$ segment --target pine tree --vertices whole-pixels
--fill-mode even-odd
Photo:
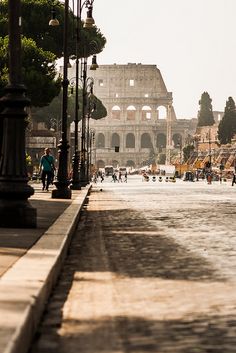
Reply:
[[[212,103],[211,105],[212,100],[209,95],[208,92],[203,92],[203,93],[199,102],[200,108],[199,114],[198,117],[198,126],[210,126],[214,125],[215,122],[212,110]]]
[[[233,137],[235,133],[236,135],[236,110],[235,103],[232,97],[229,97],[227,101],[226,102],[225,110],[224,111],[224,115],[220,123],[219,122],[218,133],[218,138],[221,144],[225,144],[230,143]]]

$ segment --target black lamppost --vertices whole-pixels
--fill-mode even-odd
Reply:
[[[86,169],[86,165],[85,161],[86,157],[86,117],[87,113],[86,110],[87,110],[88,88],[91,90],[91,88],[93,85],[93,79],[89,77],[87,77],[87,58],[83,58],[82,65],[83,66],[82,73],[82,95],[83,99],[82,108],[82,117],[81,138],[81,153],[80,174],[80,180],[81,186],[84,186],[88,184]]]
[[[78,117],[79,101],[79,79],[80,81],[79,74],[79,51],[78,53],[80,36],[79,29],[79,23],[81,20],[82,10],[84,6],[88,9],[87,13],[87,17],[84,23],[84,28],[92,28],[94,24],[94,20],[92,14],[93,4],[94,0],[85,0],[82,4],[81,0],[77,0],[77,11],[76,46],[76,62],[75,85],[75,117],[74,122],[75,126],[74,139],[74,154],[72,160],[72,168],[73,170],[71,184],[70,188],[80,190],[83,183],[81,183],[79,171],[80,163],[80,158],[78,148],[78,129],[79,121]],[[83,120],[83,114],[82,117]]]
[[[67,73],[69,60],[68,51],[68,24],[69,4],[69,0],[65,0],[64,5],[64,19],[63,42],[63,78],[62,85],[63,89],[62,108],[62,116],[61,139],[59,142],[58,149],[59,158],[58,159],[58,165],[57,180],[55,183],[56,189],[52,190],[52,198],[71,199],[71,191],[69,187],[70,182],[68,178],[68,151],[69,147],[67,137],[67,123],[68,117],[67,113],[68,103],[68,71]],[[54,26],[60,24],[55,18],[55,13],[52,13],[53,17],[48,24]]]
[[[90,162],[91,146],[91,142],[92,138],[91,135],[93,130],[90,129],[90,120],[92,112],[94,112],[96,109],[96,105],[95,100],[93,94],[93,86],[94,82],[92,78],[89,79],[91,80],[89,83],[90,89],[90,93],[88,97],[87,108],[87,130],[86,143],[87,147],[86,168],[86,173],[87,183],[91,182],[90,181]]]
[[[22,82],[21,71],[21,18],[20,14],[21,0],[8,0],[9,30],[9,82],[5,89],[5,95],[0,99],[3,107],[0,117],[3,121],[3,139],[1,147],[0,166],[0,227],[6,227],[31,228],[36,227],[37,219],[36,209],[32,208],[28,200],[29,197],[34,194],[34,189],[28,185],[28,180],[25,150],[25,129],[27,125],[26,120],[27,115],[25,107],[30,105],[30,101],[26,96],[26,89]]]

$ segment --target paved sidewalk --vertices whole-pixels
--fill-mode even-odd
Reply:
[[[80,211],[88,193],[89,186],[80,191],[73,190],[71,200],[51,199],[51,193],[42,192],[40,185],[34,184],[35,193],[29,200],[37,210],[37,229],[0,228],[0,353],[23,353],[27,352],[28,346],[44,308],[44,305],[59,274],[63,262],[73,233],[79,218]]]

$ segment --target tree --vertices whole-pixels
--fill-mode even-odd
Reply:
[[[212,100],[209,95],[208,92],[203,92],[203,93],[199,102],[200,108],[199,114],[198,117],[198,126],[209,126],[214,125],[215,122],[212,110],[212,103],[211,105]]]
[[[52,52],[59,58],[63,56],[63,40],[64,18],[64,4],[57,0],[52,1],[56,13],[56,17],[59,21],[60,25],[55,27],[53,26],[49,26],[49,22],[52,8],[52,2],[47,0],[22,0],[22,33],[25,37],[34,39],[38,47],[43,48],[43,50]],[[83,28],[83,25],[80,21],[79,26],[80,30],[79,45],[78,49],[79,53],[79,57],[87,57],[94,54],[100,53],[104,48],[106,41],[105,37],[101,33],[99,29],[95,26],[90,29]],[[75,53],[76,25],[76,18],[71,10],[69,10],[68,23],[68,52],[69,56],[74,55]],[[5,37],[8,33],[7,25],[8,19],[7,15],[8,11],[7,6],[7,0],[2,0],[0,3],[0,35]],[[95,41],[96,45],[89,45]]]
[[[236,135],[236,110],[235,103],[232,97],[229,97],[227,101],[226,100],[226,104],[223,117],[219,124],[218,131],[218,138],[221,144],[225,144],[230,143],[233,137],[235,133]]]
[[[53,53],[45,51],[37,46],[33,40],[22,37],[22,80],[25,84],[27,89],[27,94],[31,100],[32,106],[39,107],[44,106],[49,104],[53,98],[59,94],[61,87],[61,81],[60,77],[56,79],[57,71],[56,72],[55,61],[56,57]],[[1,38],[0,36],[0,71],[1,75],[0,84],[0,96],[3,96],[3,87],[7,84],[8,68],[8,36]]]
[[[191,156],[194,150],[194,146],[192,145],[186,145],[183,149],[183,156],[184,162],[187,162],[188,160]]]
[[[49,105],[45,107],[38,109],[34,112],[34,120],[39,122],[45,122],[45,124],[49,129],[54,128],[58,129],[60,124],[61,116],[62,96],[61,92],[57,97],[55,97]],[[95,108],[91,114],[91,118],[97,120],[103,118],[107,116],[107,111],[105,107],[101,101],[95,95],[92,100],[95,104]],[[68,115],[70,124],[74,120],[75,112],[75,94],[68,97]],[[82,113],[82,92],[80,89],[79,96],[79,107],[78,116],[80,122]]]

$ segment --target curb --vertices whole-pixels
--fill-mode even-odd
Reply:
[[[0,281],[0,353],[27,353],[48,299],[59,275],[70,244],[73,233],[79,220],[80,213],[91,186],[81,189],[78,195],[72,203],[58,218],[53,224],[41,237],[36,244],[7,271],[2,277]]]

